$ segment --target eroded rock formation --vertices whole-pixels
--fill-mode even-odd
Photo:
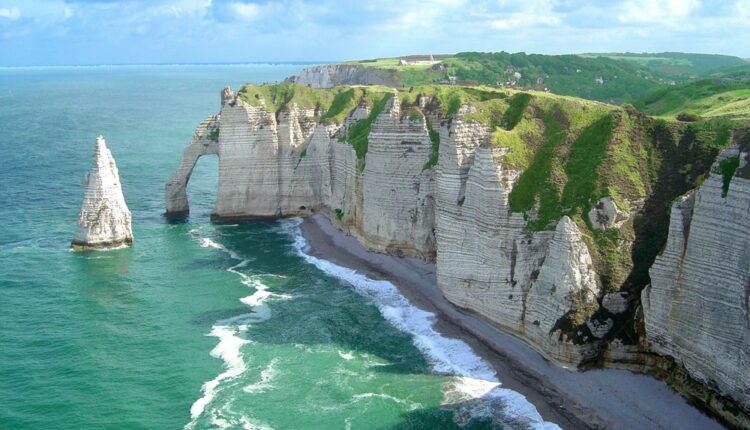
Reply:
[[[84,199],[78,220],[76,233],[71,245],[72,250],[83,250],[106,249],[132,245],[133,239],[131,224],[131,214],[126,204],[122,191],[117,167],[115,161],[106,145],[105,139],[101,135],[97,137],[92,163],[92,170],[84,177]]]
[[[165,188],[165,200],[167,213],[172,217],[178,218],[187,215],[189,211],[189,206],[187,194],[187,184],[197,161],[201,156],[209,154],[218,154],[218,137],[219,115],[213,115],[208,117],[199,124],[194,134],[191,142],[184,150],[178,167],[169,180]]]

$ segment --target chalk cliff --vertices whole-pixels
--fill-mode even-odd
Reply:
[[[72,250],[85,250],[114,248],[133,245],[133,237],[131,223],[131,214],[126,204],[122,191],[117,167],[115,161],[102,136],[97,136],[91,171],[84,177],[84,199],[79,215],[76,233],[71,245]]]
[[[396,86],[399,80],[398,76],[395,70],[390,70],[366,67],[354,64],[329,64],[309,67],[302,69],[298,75],[287,78],[287,83],[295,83],[316,88],[328,88],[341,85],[375,85]]]
[[[746,171],[750,146],[747,137],[742,146],[737,142],[721,154],[708,177],[699,188],[678,199],[672,207],[667,244],[650,269],[651,285],[643,290],[642,297],[647,342],[652,351],[672,358],[684,366],[695,379],[736,400],[744,410],[750,410],[750,178]],[[721,169],[733,162],[737,163],[734,171]]]
[[[338,226],[375,251],[420,257],[436,263],[438,286],[449,301],[484,318],[524,340],[550,360],[572,366],[609,365],[649,370],[660,365],[652,357],[675,358],[690,380],[701,381],[709,390],[692,398],[736,425],[746,425],[748,411],[748,269],[750,184],[738,172],[722,198],[723,175],[711,172],[697,193],[669,212],[671,202],[698,184],[728,140],[725,129],[711,124],[662,123],[628,109],[547,95],[478,88],[422,87],[400,92],[378,87],[331,92],[288,83],[269,87],[246,86],[238,92],[224,89],[220,114],[202,121],[166,189],[167,216],[186,216],[188,208],[185,186],[198,156],[216,153],[219,158],[219,188],[214,215],[215,219],[270,218],[325,213]],[[725,363],[710,366],[718,350]],[[727,401],[712,401],[715,394]]]

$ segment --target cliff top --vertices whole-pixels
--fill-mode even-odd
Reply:
[[[379,86],[345,86],[321,89],[309,87],[292,83],[258,85],[244,84],[238,93],[238,97],[252,106],[263,106],[276,113],[292,105],[296,104],[299,108],[314,109],[322,115],[321,120],[331,119],[339,124],[347,114],[361,102],[371,104],[385,93],[391,94],[396,91],[391,88]]]

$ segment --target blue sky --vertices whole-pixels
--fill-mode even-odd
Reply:
[[[565,0],[386,0],[377,2],[328,0],[283,0],[275,1],[217,0],[0,0],[0,65],[43,65],[149,63],[285,61],[315,61],[381,57],[417,53],[450,53],[469,50],[547,53],[683,51],[730,54],[750,58],[750,1],[668,0],[583,1]]]

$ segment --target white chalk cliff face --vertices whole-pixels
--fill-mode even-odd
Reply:
[[[126,204],[122,191],[117,167],[115,161],[106,145],[105,139],[100,135],[96,140],[96,144],[92,162],[92,170],[86,174],[84,181],[84,199],[78,220],[76,233],[71,245],[73,250],[106,249],[132,245],[133,239],[131,224],[131,214]]]
[[[694,378],[739,402],[746,410],[750,408],[750,179],[737,174],[732,178],[725,197],[723,191],[723,174],[714,172],[696,189],[673,204],[667,245],[650,269],[651,283],[642,293],[647,340],[654,351],[672,357],[686,368]],[[738,172],[746,166],[749,154],[735,145],[722,153],[720,160],[739,156],[740,162]]]
[[[338,226],[374,251],[421,257],[436,263],[438,286],[449,301],[471,311],[520,338],[554,362],[576,366],[601,360],[603,350],[620,351],[612,343],[614,319],[634,318],[627,292],[603,290],[584,235],[575,221],[564,215],[551,231],[530,231],[522,214],[510,212],[509,197],[523,172],[504,162],[508,149],[490,145],[490,127],[468,119],[477,109],[465,104],[451,119],[443,116],[435,101],[423,96],[416,103],[422,110],[402,109],[398,96],[392,97],[372,124],[366,156],[359,160],[353,146],[344,140],[350,127],[371,113],[364,100],[340,124],[316,121],[324,113],[291,103],[277,112],[247,103],[230,90],[223,91],[221,113],[202,121],[166,189],[167,215],[185,215],[189,209],[185,188],[197,158],[210,153],[219,155],[219,187],[214,216],[219,219],[286,217],[324,213]],[[668,244],[651,269],[652,285],[643,292],[643,311],[650,350],[638,350],[639,345],[629,345],[623,350],[674,357],[695,378],[750,411],[748,298],[750,294],[750,180],[737,176],[730,181],[728,196],[722,198],[722,174],[711,174],[698,191],[673,209]],[[616,228],[630,217],[607,198],[601,200],[586,215],[596,229]],[[428,131],[429,125],[440,134],[438,165],[426,165],[433,148]]]
[[[398,79],[395,71],[362,66],[351,64],[330,64],[326,65],[318,65],[302,69],[298,75],[287,78],[286,82],[291,82],[315,88],[328,88],[341,85],[377,85],[396,86]]]
[[[438,168],[436,226],[438,284],[449,301],[478,313],[506,330],[521,336],[545,356],[558,362],[579,364],[594,356],[593,344],[576,344],[570,335],[559,328],[561,320],[571,312],[580,314],[578,324],[582,324],[598,307],[596,300],[599,291],[588,250],[576,225],[567,216],[560,220],[555,231],[526,232],[522,213],[510,213],[508,198],[522,171],[506,168],[502,162],[503,149],[491,149],[487,143],[489,130],[474,123],[466,123],[459,119],[453,122],[449,133],[444,134],[446,144],[442,144]]]

